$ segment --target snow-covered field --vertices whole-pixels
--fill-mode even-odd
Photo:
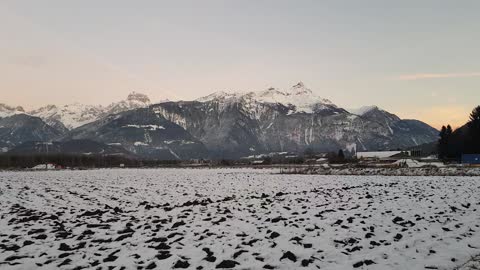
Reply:
[[[136,170],[109,170],[30,172],[0,172],[0,269],[79,269],[115,266],[119,269],[164,269],[178,268],[199,269],[231,268],[240,269],[452,269],[467,262],[471,257],[480,254],[480,177],[438,177],[279,175],[267,170],[239,169],[168,169]]]

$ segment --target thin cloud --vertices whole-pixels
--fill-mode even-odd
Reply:
[[[472,72],[468,73],[423,73],[411,74],[401,75],[393,79],[404,81],[418,80],[427,79],[432,79],[453,78],[461,78],[476,77],[480,77],[480,72]]]

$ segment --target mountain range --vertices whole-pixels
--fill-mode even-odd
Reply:
[[[317,96],[301,82],[286,90],[271,88],[257,92],[235,93],[219,92],[191,101],[163,101],[152,104],[149,98],[145,95],[133,92],[125,100],[105,106],[97,106],[77,104],[60,106],[50,105],[31,111],[26,111],[21,107],[14,107],[0,104],[0,149],[18,153],[18,147],[25,143],[33,141],[57,141],[61,142],[74,141],[78,144],[89,140],[103,145],[100,149],[111,149],[105,146],[121,147],[134,155],[146,158],[168,159],[215,158],[238,158],[255,155],[283,152],[300,153],[308,149],[318,152],[336,151],[342,149],[353,152],[363,150],[405,149],[437,140],[439,131],[420,121],[401,119],[397,116],[375,106],[369,106],[354,110],[347,110],[336,105],[329,100]],[[24,145],[23,152],[34,151]],[[81,153],[81,147],[74,147]]]

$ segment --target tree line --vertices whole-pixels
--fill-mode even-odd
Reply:
[[[31,168],[39,164],[45,164],[50,163],[65,168],[107,168],[124,166],[127,167],[152,167],[162,165],[176,165],[181,162],[177,160],[148,160],[138,159],[115,155],[83,155],[61,154],[45,154],[25,155],[3,154],[0,157],[0,169],[16,169]]]
[[[446,161],[449,160],[460,160],[463,153],[464,154],[480,154],[480,106],[473,109],[469,117],[469,121],[463,126],[454,131],[450,125],[442,126],[437,146],[439,159]]]

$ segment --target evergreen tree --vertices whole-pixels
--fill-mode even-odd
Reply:
[[[474,153],[480,153],[480,106],[476,106],[478,107],[474,108],[470,115],[468,125],[467,124],[468,130],[468,147],[469,152]]]
[[[476,106],[478,107],[474,108],[470,115],[470,123],[477,123],[477,125],[480,121],[480,106]]]
[[[446,130],[446,134],[447,138],[449,138],[453,132],[452,127],[449,125],[447,125]]]
[[[462,154],[480,154],[480,105],[473,109],[469,117],[468,123],[454,132],[449,124],[447,127],[443,126],[440,132],[437,146],[439,159],[445,160],[446,159],[455,159],[459,160]]]
[[[440,160],[444,160],[446,158],[447,152],[447,128],[444,126],[442,126],[439,136],[441,138],[439,138],[437,146],[438,150],[438,156]]]
[[[447,125],[445,132],[445,139],[444,143],[445,151],[445,157],[448,158],[454,158],[455,156],[455,150],[453,149],[453,145],[452,138],[453,130],[451,126],[449,125]]]

